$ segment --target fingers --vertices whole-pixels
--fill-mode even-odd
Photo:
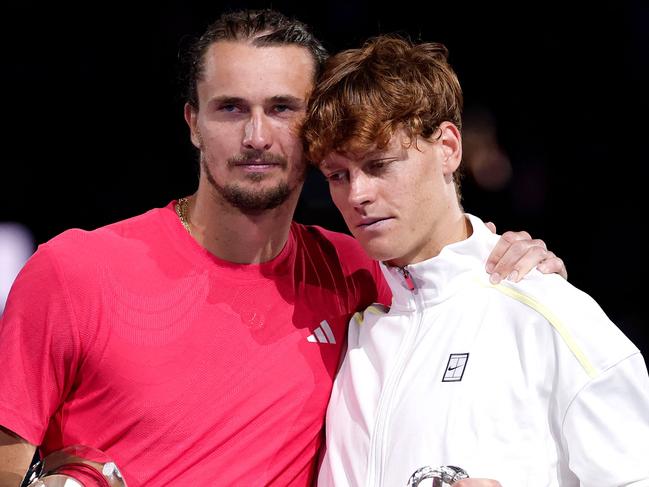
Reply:
[[[498,481],[491,479],[468,478],[453,483],[454,486],[459,487],[501,487],[501,485]]]
[[[563,260],[547,249],[545,242],[539,239],[534,239],[525,231],[516,232],[508,231],[503,234],[492,251],[486,263],[486,269],[490,276],[490,282],[495,285],[503,279],[507,279],[513,282],[518,282],[535,267],[541,272],[547,274],[556,273],[567,280],[567,270]],[[492,225],[494,231],[496,227]]]
[[[531,236],[526,232],[516,232],[508,231],[503,234],[492,251],[487,262],[487,272],[493,272],[493,268],[498,264],[514,242],[522,240],[531,240]]]
[[[486,266],[487,272],[491,274],[490,281],[495,284],[504,278],[517,282],[525,275],[536,265],[545,259],[547,251],[545,243],[541,240],[534,239],[526,232],[507,232],[503,234],[492,251],[487,261]]]
[[[568,276],[564,261],[560,258],[555,255],[552,251],[548,251],[546,258],[542,262],[537,265],[537,269],[541,272],[545,274],[549,274],[556,273],[562,277],[567,280]]]
[[[486,222],[485,224],[490,231],[495,234],[497,233],[495,224],[492,222]]]

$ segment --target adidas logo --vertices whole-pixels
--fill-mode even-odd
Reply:
[[[306,338],[308,342],[318,343],[322,343],[335,344],[336,342],[334,335],[329,325],[325,319],[320,324],[314,331],[315,332]]]

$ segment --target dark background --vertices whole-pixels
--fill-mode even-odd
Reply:
[[[601,6],[540,2],[507,7],[486,1],[474,6],[464,2],[393,2],[381,8],[370,2],[234,2],[84,3],[78,6],[25,1],[4,3],[0,10],[3,129],[0,181],[0,220],[26,223],[40,244],[70,226],[90,229],[167,204],[171,199],[192,193],[196,185],[196,162],[183,119],[177,79],[177,53],[190,36],[197,35],[224,9],[271,6],[311,24],[331,52],[355,46],[370,35],[397,31],[412,38],[446,43],[465,92],[465,141],[476,128],[487,126],[504,162],[511,165],[511,178],[497,190],[488,190],[469,174],[464,182],[464,209],[496,223],[500,231],[523,229],[542,239],[566,261],[571,282],[594,297],[623,331],[648,355],[649,351],[649,321],[645,310],[648,242],[645,208],[648,125],[649,49],[649,3],[629,1]],[[320,178],[310,175],[296,219],[344,231]]]

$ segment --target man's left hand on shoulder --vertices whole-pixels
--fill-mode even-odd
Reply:
[[[503,234],[492,251],[486,263],[486,270],[490,275],[490,283],[496,284],[505,279],[515,282],[519,281],[535,267],[541,272],[547,274],[557,273],[567,280],[567,270],[562,259],[556,256],[553,252],[548,250],[544,241],[539,239],[533,239],[528,232],[522,231],[517,232],[509,231]],[[492,232],[496,234],[496,226],[488,221],[487,226]]]

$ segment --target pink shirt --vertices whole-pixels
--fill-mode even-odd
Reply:
[[[321,443],[324,415],[351,313],[375,301],[388,302],[389,293],[376,264],[367,258],[352,237],[293,223],[288,244],[274,260],[260,265],[237,265],[215,258],[196,243],[181,226],[171,205],[91,232],[69,230],[40,247],[15,281],[0,327],[0,424],[48,452],[74,443],[100,448],[116,461],[130,487],[142,485],[309,485],[314,475],[314,458]]]

